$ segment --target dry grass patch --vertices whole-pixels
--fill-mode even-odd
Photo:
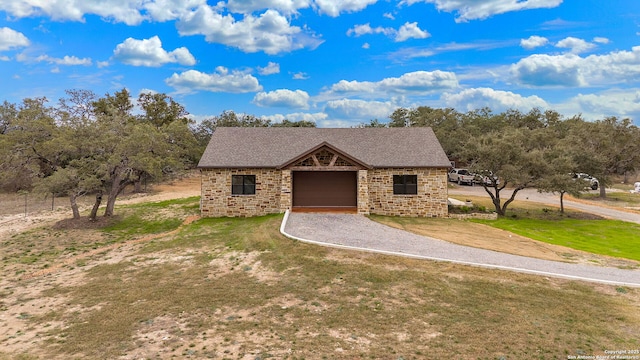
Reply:
[[[299,243],[282,237],[278,232],[281,215],[247,219],[203,219],[185,227],[176,234],[133,247],[117,249],[124,254],[104,254],[121,260],[114,262],[91,260],[93,265],[59,272],[60,281],[44,278],[18,282],[10,289],[15,293],[28,288],[37,289],[31,296],[53,305],[24,319],[25,328],[37,328],[36,334],[0,356],[12,359],[37,355],[43,358],[109,358],[132,359],[147,358],[286,359],[423,358],[492,359],[500,357],[566,359],[568,354],[592,354],[607,349],[638,348],[640,293],[635,289],[609,287],[450,264],[330,249]],[[23,305],[28,306],[32,300],[14,298],[4,303],[3,316],[19,316]],[[60,280],[66,274],[80,272],[83,276],[70,284]],[[13,340],[2,336],[0,345],[3,349]],[[5,281],[0,291],[10,286]],[[100,231],[87,229],[87,234]]]

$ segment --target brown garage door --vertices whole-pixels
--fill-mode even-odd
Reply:
[[[293,171],[293,207],[357,207],[357,173],[351,171],[341,172],[319,171]]]

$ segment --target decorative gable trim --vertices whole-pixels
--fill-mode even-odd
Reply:
[[[368,169],[373,167],[347,154],[326,142],[323,142],[312,148],[306,152],[292,159],[277,167],[279,169],[313,171],[352,171]]]

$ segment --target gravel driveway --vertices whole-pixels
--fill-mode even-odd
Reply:
[[[459,245],[389,227],[375,222],[362,215],[305,213],[287,213],[283,220],[281,231],[284,235],[297,240],[325,246],[335,247],[431,260],[452,262],[462,264],[555,277],[625,286],[640,287],[640,270],[631,270],[542,260]]]

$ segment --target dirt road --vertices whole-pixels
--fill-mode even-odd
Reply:
[[[603,206],[568,200],[564,200],[564,207],[570,208],[597,215],[607,218],[620,220],[637,223],[640,223],[640,214],[636,212],[619,210]],[[535,189],[525,189],[518,192],[515,199],[523,201],[529,201],[551,205],[555,206],[559,206],[559,195],[548,193],[540,193]],[[489,196],[482,186],[459,186],[449,190],[449,196],[455,198],[459,196],[471,195],[476,196]],[[506,189],[501,192],[501,198],[507,199],[513,194],[511,190]]]

